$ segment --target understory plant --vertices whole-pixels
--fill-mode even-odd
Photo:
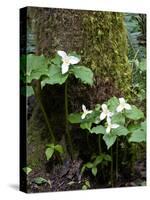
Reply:
[[[65,97],[65,113],[66,125],[65,123],[66,131],[67,143],[69,147],[69,152],[72,158],[73,158],[73,147],[72,142],[71,135],[69,131],[68,118],[68,83],[69,83],[68,79],[70,76],[74,76],[78,79],[84,84],[92,85],[93,83],[93,73],[90,68],[78,64],[81,60],[80,56],[75,53],[75,52],[67,54],[66,52],[62,51],[57,51],[57,54],[52,58],[46,58],[44,55],[38,56],[31,54],[24,56],[21,57],[21,78],[24,83],[26,88],[27,94],[31,95],[34,94],[38,101],[42,112],[46,122],[51,138],[52,144],[50,145],[56,145],[56,140],[54,132],[53,134],[52,126],[49,120],[41,99],[41,91],[46,84],[53,85],[58,84],[60,85],[65,84],[64,99]]]
[[[97,136],[99,152],[98,159],[99,160],[98,164],[102,163],[102,159],[99,155],[103,154],[102,150],[101,141],[102,139],[104,141],[107,147],[108,152],[110,148],[111,158],[111,179],[112,187],[114,182],[113,177],[113,165],[114,167],[113,158],[114,158],[113,153],[113,147],[116,143],[116,178],[118,175],[118,141],[123,141],[124,137],[130,143],[134,142],[135,143],[146,142],[146,123],[145,119],[144,114],[140,109],[133,105],[128,104],[124,98],[122,97],[118,99],[117,97],[112,97],[106,102],[101,105],[97,104],[93,110],[88,110],[85,105],[82,105],[82,112],[78,113],[71,113],[68,118],[69,122],[73,124],[80,124],[80,128],[88,130],[88,134],[96,134]],[[89,162],[83,165],[82,172],[87,168],[92,170],[93,175],[97,175],[97,171],[96,167],[97,162],[96,159],[93,163]]]

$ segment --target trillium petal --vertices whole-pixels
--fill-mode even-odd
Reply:
[[[115,129],[119,127],[119,125],[117,124],[113,124],[112,123],[111,128]]]
[[[86,108],[84,104],[82,104],[82,108],[83,112],[86,112]]]
[[[81,115],[81,119],[84,119],[86,117],[86,113],[84,113]]]
[[[131,105],[130,105],[126,103],[125,105],[125,109],[130,110],[131,110]]]
[[[92,112],[92,110],[87,111],[88,114],[91,114]]]
[[[125,103],[125,99],[122,97],[123,98],[119,98],[119,100],[120,104],[124,104]]]
[[[109,125],[106,129],[106,133],[110,133],[111,129],[111,127]]]
[[[103,111],[100,115],[100,120],[101,120],[105,119],[106,115]]]
[[[62,51],[57,51],[57,54],[63,58],[67,57],[67,56],[66,52]]]
[[[70,64],[75,64],[79,63],[80,59],[78,57],[72,56],[68,56]]]
[[[62,69],[62,74],[66,74],[64,73],[68,72],[69,68],[69,64],[63,63],[61,67]]]
[[[107,106],[106,104],[102,104],[102,109],[105,113],[106,112],[108,111]]]
[[[125,108],[120,104],[117,108],[116,111],[119,112],[120,112]]]

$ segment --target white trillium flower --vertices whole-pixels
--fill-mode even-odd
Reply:
[[[73,56],[69,56],[65,53],[67,52],[61,51],[57,51],[57,54],[62,57],[62,60],[63,62],[61,67],[62,73],[63,74],[67,73],[69,69],[69,65],[71,64],[75,64],[79,63],[80,59],[77,57]]]
[[[100,115],[100,120],[104,120],[106,118],[110,118],[113,114],[113,113],[109,111],[106,104],[102,104],[102,113]]]
[[[111,123],[111,119],[109,118],[107,118],[107,121],[108,125],[106,129],[106,133],[109,134],[111,130],[111,129],[115,129],[119,127],[119,125],[117,124],[113,124]]]
[[[119,101],[120,103],[116,110],[118,112],[120,112],[125,109],[127,110],[131,110],[131,105],[127,103],[126,102],[124,98],[119,98]]]
[[[85,119],[86,115],[92,113],[94,111],[90,110],[87,110],[85,105],[82,105],[83,115],[82,113],[81,119]]]

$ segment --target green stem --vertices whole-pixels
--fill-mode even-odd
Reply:
[[[40,108],[42,112],[46,123],[51,137],[52,142],[54,143],[56,142],[55,137],[53,131],[51,127],[51,124],[50,123],[46,112],[41,99],[41,85],[40,81],[37,81],[35,86],[35,84],[32,84],[33,89],[35,94],[35,96],[39,104]]]
[[[116,182],[118,179],[118,138],[116,141]]]
[[[114,180],[113,167],[113,147],[111,147],[111,159],[112,157],[111,166],[111,186],[114,187]]]
[[[101,140],[101,135],[99,133],[98,140],[99,153],[100,155],[102,153]]]
[[[70,149],[68,150],[70,150],[71,158],[73,158],[73,147],[71,137],[69,130],[68,117],[68,93],[67,95],[68,85],[66,80],[65,85],[65,113],[66,125],[65,123],[66,127],[65,126],[66,130],[66,134],[69,146]]]

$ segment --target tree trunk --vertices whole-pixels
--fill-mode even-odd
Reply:
[[[84,104],[92,108],[94,104],[103,102],[112,96],[120,96],[124,95],[129,98],[130,92],[131,71],[127,57],[127,51],[128,47],[126,30],[124,26],[124,19],[123,14],[120,13],[110,12],[86,11],[78,10],[56,9],[42,8],[28,8],[28,14],[29,20],[31,23],[31,27],[34,23],[34,30],[36,33],[36,54],[43,54],[51,58],[56,52],[58,50],[63,50],[67,52],[74,51],[81,55],[81,64],[89,67],[93,70],[95,77],[95,82],[93,87],[84,86],[74,79],[70,81],[69,100],[69,111],[72,112],[81,110],[81,105]],[[63,86],[45,86],[43,90],[43,101],[49,116],[53,124],[53,128],[58,135],[59,140],[63,134],[64,126],[64,114],[63,104],[64,106]],[[38,117],[38,113],[33,115],[29,123],[29,132],[34,138],[35,132],[33,128],[33,125]],[[44,144],[48,142],[45,136],[42,143]],[[36,138],[34,141],[36,147]],[[43,132],[40,128],[41,132]]]

